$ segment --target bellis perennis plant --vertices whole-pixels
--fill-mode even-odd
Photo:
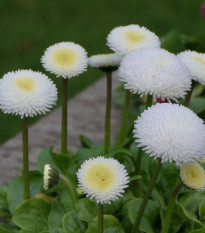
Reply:
[[[167,51],[163,43],[164,49],[160,48],[160,39],[152,32],[142,26],[132,24],[114,28],[107,37],[107,45],[114,52],[106,54],[99,54],[87,57],[87,52],[83,47],[71,41],[55,43],[47,48],[42,54],[41,62],[44,69],[62,79],[61,151],[59,152],[55,145],[44,149],[37,158],[37,170],[29,172],[28,119],[38,114],[44,114],[51,110],[57,100],[57,90],[55,84],[45,75],[39,72],[30,70],[19,70],[5,74],[0,81],[0,108],[3,113],[10,113],[22,119],[23,147],[23,168],[18,169],[23,175],[14,179],[6,186],[0,187],[0,214],[4,222],[0,222],[0,233],[101,233],[105,232],[114,233],[188,233],[205,233],[204,221],[205,217],[205,173],[204,169],[205,145],[204,105],[205,101],[203,88],[204,82],[204,53],[187,50],[176,55]],[[75,154],[67,149],[67,100],[68,80],[86,71],[88,65],[96,69],[103,71],[106,76],[107,86],[105,114],[105,121],[102,116],[106,131],[100,132],[104,137],[104,143],[97,143],[82,134],[80,138],[82,146]],[[122,83],[124,96],[117,102],[124,102],[121,125],[119,125],[119,133],[112,142],[111,137],[112,72],[118,69],[119,79]],[[193,80],[200,82],[194,89]],[[80,114],[76,120],[81,121]],[[172,102],[178,101],[179,105]],[[99,43],[93,40],[93,44]],[[95,115],[91,120],[95,121]]]

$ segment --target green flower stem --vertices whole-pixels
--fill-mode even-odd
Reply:
[[[146,109],[149,107],[151,107],[153,102],[153,96],[148,94],[147,97],[146,105]]]
[[[109,150],[110,146],[110,142],[111,126],[111,113],[112,95],[112,72],[106,72],[107,84],[107,97],[106,106],[105,123],[105,128],[104,149],[104,153],[107,154]]]
[[[142,157],[142,153],[143,155],[141,148],[140,149],[139,147],[138,152],[136,163],[135,169],[136,175],[140,174],[141,163]],[[147,95],[146,108],[146,109],[151,106],[152,106],[153,100],[153,96],[151,95]]]
[[[189,107],[191,98],[195,83],[195,81],[192,81],[192,84],[190,92],[189,90],[188,92],[185,99],[184,104],[185,107]]]
[[[23,143],[23,168],[24,186],[24,200],[29,199],[30,197],[30,190],[29,173],[29,161],[28,144],[28,119],[29,118],[25,117],[22,119],[23,123],[22,135]]]
[[[68,79],[63,78],[62,85],[63,85],[63,89],[62,104],[62,114],[61,131],[61,153],[65,154],[66,152],[67,154],[67,105],[68,89]]]
[[[70,196],[72,201],[73,205],[74,206],[76,202],[76,196],[72,185],[69,179],[66,177],[62,175],[60,175],[60,178],[64,180],[64,181],[67,185]]]
[[[99,229],[99,233],[103,233],[103,220],[104,222],[103,217],[103,205],[102,204],[98,204],[99,209],[98,220]]]
[[[143,152],[142,154],[142,149],[140,148],[139,147],[137,155],[137,159],[135,163],[135,174],[137,175],[141,174],[140,173],[141,164],[142,156]]]
[[[130,91],[128,90],[126,90],[125,95],[125,100],[124,105],[122,118],[120,132],[119,131],[119,136],[116,143],[115,147],[116,149],[120,149],[123,148],[123,144],[126,138],[127,128],[128,115],[129,105],[130,95]]]
[[[137,233],[139,232],[139,228],[142,217],[147,204],[150,196],[151,194],[158,177],[161,167],[162,166],[161,159],[158,159],[158,163],[157,164],[153,175],[152,178],[151,182],[147,190],[143,200],[140,207],[137,218],[136,219],[135,223],[132,230],[132,233]]]
[[[183,185],[184,184],[180,181],[178,185],[176,187],[172,194],[171,198],[169,200],[165,215],[165,216],[162,226],[162,232],[160,233],[167,233],[169,228],[171,216],[172,212],[176,197],[180,189]]]

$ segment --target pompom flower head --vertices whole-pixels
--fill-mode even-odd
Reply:
[[[184,51],[178,55],[182,62],[186,65],[190,72],[193,80],[200,82],[203,85],[205,85],[205,53],[201,53],[194,51]]]
[[[44,190],[47,190],[52,188],[56,185],[57,185],[60,179],[60,175],[58,170],[48,164],[47,163],[44,167],[44,174],[43,178],[44,184]]]
[[[103,204],[106,203],[110,203],[110,201],[118,199],[118,197],[122,195],[129,182],[129,178],[124,166],[116,160],[112,158],[105,158],[100,156],[100,157],[90,159],[85,161],[81,166],[77,173],[78,180],[79,186],[86,195],[92,199],[95,199],[99,203]]]
[[[202,166],[198,163],[189,163],[191,164],[184,163],[180,168],[180,178],[181,180],[188,188],[196,190],[204,190],[205,188],[205,172]]]
[[[155,34],[144,27],[140,27],[139,25],[130,25],[126,26],[120,26],[113,29],[110,33],[107,38],[107,45],[115,52],[119,54],[124,55],[131,51],[136,49],[147,48],[159,48],[160,46],[160,42],[159,38]]]
[[[9,113],[22,116],[20,118],[27,117],[32,117],[38,114],[45,114],[55,103],[57,99],[57,90],[55,84],[45,75],[39,72],[35,72],[31,70],[19,70],[14,72],[10,72],[4,75],[0,82],[0,107],[4,113]]]
[[[107,72],[105,71],[109,71],[111,72],[117,69],[118,69],[119,66],[122,59],[122,56],[120,56],[116,54],[112,53],[113,54],[104,54],[94,55],[88,58],[88,63],[91,67],[101,69],[101,70]]]
[[[130,90],[134,93],[140,94],[141,96],[149,94],[153,96],[154,99],[159,98],[170,101],[171,99],[177,101],[177,98],[181,98],[185,96],[186,91],[190,90],[191,82],[191,78],[189,72],[187,68],[180,60],[176,55],[172,54],[167,51],[163,49],[142,49],[131,52],[124,57],[121,63],[119,70],[119,74],[121,81],[125,82],[125,88]]]
[[[64,78],[70,78],[74,76],[76,76],[85,71],[86,71],[87,67],[87,53],[84,48],[79,45],[72,42],[62,42],[53,45],[47,48],[44,54],[41,59],[44,68],[48,71],[55,74],[58,77],[62,76]]]
[[[149,108],[143,112],[139,118],[135,121],[134,130],[134,136],[139,147],[143,147],[143,150],[151,156],[153,156],[155,159],[160,158],[162,162],[170,162],[174,161],[178,165],[185,163],[196,162],[202,160],[205,155],[205,125],[203,124],[203,120],[198,117],[193,111],[183,106],[176,104],[166,103],[161,104],[157,104]]]

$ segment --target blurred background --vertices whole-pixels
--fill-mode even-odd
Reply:
[[[149,0],[77,0],[0,0],[0,27],[1,31],[0,40],[0,78],[7,72],[19,69],[29,69],[41,71],[45,73],[54,80],[61,91],[61,81],[42,69],[40,59],[47,47],[55,43],[65,41],[71,41],[81,44],[87,51],[89,56],[99,53],[106,53],[110,52],[106,44],[106,38],[109,32],[116,26],[132,24],[138,24],[146,27],[157,34],[162,40],[164,48],[176,53],[186,49],[194,49],[205,53],[205,21],[201,14],[201,6],[204,0],[157,0],[153,1]],[[102,76],[102,72],[89,68],[88,71],[78,77],[72,78],[69,82],[69,98],[75,95],[89,85],[90,85]],[[21,130],[21,122],[19,117],[4,114],[0,111],[0,144]],[[30,124],[39,119],[39,116],[30,120]],[[59,98],[58,106],[61,102]]]

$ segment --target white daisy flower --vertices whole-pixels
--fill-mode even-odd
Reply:
[[[96,68],[98,68],[102,70],[103,71],[113,71],[117,69],[118,69],[119,66],[122,59],[122,56],[120,56],[116,54],[112,53],[114,54],[102,54],[94,55],[88,58],[88,63],[91,67]]]
[[[108,203],[115,200],[124,193],[124,188],[128,187],[129,179],[127,171],[125,169],[124,165],[121,164],[116,160],[112,158],[105,158],[100,156],[100,157],[90,159],[85,161],[81,166],[77,173],[78,180],[79,186],[86,195],[92,199],[95,199],[99,203],[103,204]]]
[[[47,163],[44,167],[44,174],[43,178],[44,184],[44,190],[47,190],[52,188],[56,185],[57,185],[60,179],[60,176],[59,171],[48,164]]]
[[[153,95],[154,101],[156,98],[160,98],[164,101],[165,97],[168,101],[173,100],[177,101],[177,98],[182,98],[186,95],[186,91],[189,91],[191,86],[191,79],[190,74],[187,68],[180,60],[177,56],[163,49],[142,49],[131,52],[124,57],[121,63],[119,70],[119,74],[121,81],[125,82],[125,88],[130,90],[134,93],[138,93],[142,96],[148,94]]]
[[[47,48],[44,54],[41,59],[42,64],[45,69],[50,72],[55,74],[58,77],[62,76],[64,78],[70,78],[74,76],[76,76],[86,71],[87,67],[87,53],[84,48],[79,45],[72,42],[60,42],[62,43],[57,43]]]
[[[113,29],[110,33],[107,38],[107,45],[115,52],[119,54],[124,55],[129,52],[136,49],[147,48],[159,48],[160,46],[160,42],[159,38],[155,34],[144,27],[140,27],[139,25],[130,25],[126,26],[120,26]]]
[[[170,162],[174,161],[178,165],[185,163],[196,162],[202,160],[205,155],[205,126],[202,119],[201,119],[191,110],[181,105],[168,103],[161,104],[157,104],[149,108],[143,112],[139,118],[135,121],[134,130],[134,138],[136,138],[136,142],[138,143],[138,147],[142,147],[145,152],[156,159],[161,158],[162,162]]]
[[[45,75],[41,73],[30,70],[19,70],[14,72],[10,72],[4,75],[0,83],[0,109],[5,113],[10,113],[16,115],[20,115],[22,119],[24,117],[32,117],[38,114],[44,114],[49,111],[56,102],[57,98],[57,90],[55,84]]]
[[[190,72],[193,80],[200,82],[203,85],[205,85],[205,53],[201,53],[194,51],[185,51],[183,52],[182,52],[178,55],[182,62],[186,65]]]
[[[198,163],[193,163],[187,164],[188,163],[184,164],[180,167],[180,178],[181,180],[188,188],[200,191],[205,189],[205,172],[202,166]]]

